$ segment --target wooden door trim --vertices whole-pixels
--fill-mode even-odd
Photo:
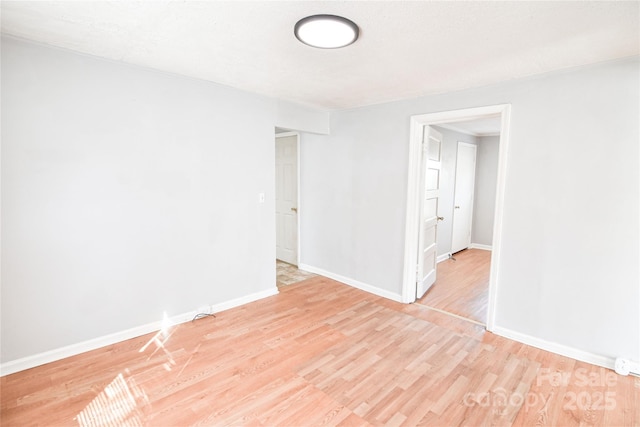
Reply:
[[[495,327],[496,299],[499,282],[499,265],[501,258],[502,229],[505,185],[506,181],[507,157],[509,141],[510,104],[496,105],[415,115],[410,118],[410,132],[408,156],[408,174],[405,233],[403,276],[402,291],[402,302],[410,303],[415,301],[416,289],[416,256],[418,249],[418,239],[420,212],[420,166],[422,162],[422,134],[424,126],[435,125],[475,119],[495,114],[501,114],[501,135],[500,139],[493,239],[493,254],[491,262],[491,267],[488,299],[487,330],[493,331]]]

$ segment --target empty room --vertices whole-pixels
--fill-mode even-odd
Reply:
[[[455,425],[640,426],[640,2],[283,1],[186,1],[2,1],[0,67],[1,146],[0,423],[4,426],[170,426]]]

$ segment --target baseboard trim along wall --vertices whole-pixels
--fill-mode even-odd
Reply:
[[[598,355],[548,341],[502,327],[496,326],[492,332],[503,337],[544,350],[598,366],[610,369],[614,369],[615,363],[615,358]],[[395,294],[368,284],[336,274],[327,271],[319,268],[304,264],[301,264],[297,267],[302,270],[321,275],[370,293],[379,296],[399,302],[402,302],[400,294]],[[437,258],[446,257],[443,259],[448,259],[449,254],[444,254]]]
[[[163,322],[162,319],[155,322],[100,337],[41,353],[0,364],[0,377],[59,360],[127,340],[158,331],[162,328]],[[274,295],[278,294],[278,288],[274,287],[266,290],[210,306],[210,313],[216,313],[236,307]],[[174,325],[190,321],[201,311],[196,310],[170,317],[169,324]]]
[[[436,262],[437,263],[439,263],[448,260],[451,256],[452,255],[451,252],[450,252],[443,254],[437,257]]]
[[[471,243],[469,247],[469,249],[479,249],[483,250],[492,251],[492,246],[488,245],[481,244],[475,243]]]
[[[402,295],[388,291],[362,282],[315,267],[302,263],[298,265],[299,269],[323,276],[337,281],[372,294],[379,296],[398,302],[402,302]]]
[[[496,326],[492,332],[503,337],[508,338],[521,343],[580,361],[610,369],[615,369],[615,358],[599,355],[556,343],[501,327]]]

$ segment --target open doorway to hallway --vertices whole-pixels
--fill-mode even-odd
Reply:
[[[298,134],[291,132],[276,133],[275,140],[275,197],[276,239],[276,258],[297,267],[298,261],[298,214],[298,186]]]
[[[276,181],[275,185],[276,249],[276,285],[280,287],[301,281],[316,275],[298,269],[299,253],[299,133],[276,128],[275,141],[275,173]]]
[[[442,155],[438,212],[439,218],[436,241],[438,260],[436,280],[431,287],[417,302],[438,310],[450,313],[486,325],[492,242],[495,207],[501,120],[500,113],[478,119],[431,126],[442,136]]]
[[[413,302],[485,325],[490,332],[494,326],[497,283],[496,271],[500,258],[501,235],[510,106],[505,104],[412,116],[409,155],[409,175],[405,251],[405,271],[403,285],[403,302]],[[429,250],[433,250],[433,239],[437,246],[437,261],[431,283],[420,286],[420,257]],[[461,151],[465,151],[467,170],[462,174],[472,183],[460,187],[456,167],[461,158]],[[427,224],[431,224],[431,215],[436,222],[435,239],[422,238]],[[430,172],[430,163],[436,157],[438,161],[438,173],[425,173],[425,168]],[[437,194],[431,194],[433,188],[438,189]],[[465,197],[460,197],[461,187]],[[438,142],[434,149],[432,141]]]

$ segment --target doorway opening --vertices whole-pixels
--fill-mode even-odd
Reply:
[[[434,308],[484,325],[490,332],[494,325],[498,279],[497,274],[500,257],[501,230],[507,154],[510,105],[491,106],[412,116],[409,153],[409,172],[404,262],[403,301],[409,303],[417,301]],[[426,248],[423,244],[423,224],[428,224],[428,206],[433,205],[427,198],[433,196],[427,189],[437,188],[436,211],[437,260],[440,264],[434,273],[433,286],[420,286],[420,258]],[[440,136],[440,171],[437,184],[430,183],[425,172],[434,150],[429,144],[432,132]],[[463,304],[464,299],[447,288],[447,281],[457,283],[458,291],[464,291],[464,284],[468,286],[469,308],[475,314],[471,316],[460,315],[454,308],[456,304]],[[457,199],[454,191],[456,182],[456,163],[459,158],[466,166],[461,173],[468,183],[460,186]],[[492,129],[479,132],[466,131],[470,125]],[[493,175],[491,188],[487,188],[487,175]],[[454,224],[457,220],[459,228],[454,242]],[[426,296],[416,295],[418,290],[426,291]],[[455,261],[450,258],[454,252],[458,252]],[[475,168],[484,162],[481,170]],[[474,288],[474,280],[480,284]]]
[[[282,286],[299,282],[315,275],[298,269],[300,241],[299,180],[299,136],[298,132],[292,132],[276,128],[275,141],[275,180],[276,256],[276,286]]]
[[[276,244],[276,258],[297,267],[298,261],[298,237],[299,233],[298,226],[298,201],[299,197],[298,190],[298,133],[287,132],[276,134],[275,140],[275,190]]]
[[[428,291],[422,294],[418,293],[416,302],[435,310],[452,314],[482,325],[486,323],[496,183],[501,121],[500,114],[485,118],[431,126],[442,136],[442,167],[438,216],[443,219],[438,223],[437,244],[438,267],[437,277]]]

